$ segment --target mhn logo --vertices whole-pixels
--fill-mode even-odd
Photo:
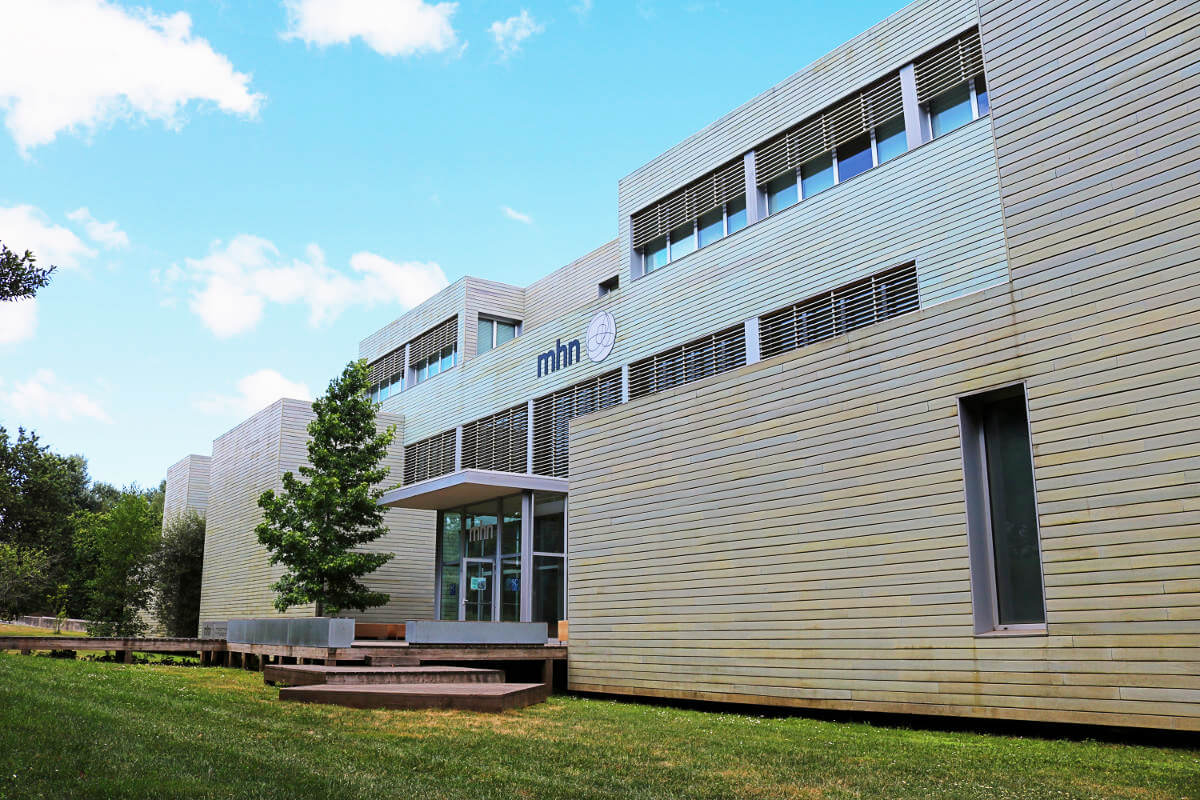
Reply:
[[[590,323],[586,334],[587,350],[590,361],[601,362],[609,355],[615,343],[615,320],[609,311],[598,311]],[[558,338],[554,347],[538,356],[538,379],[580,361],[582,345],[579,339],[574,339],[565,344]]]

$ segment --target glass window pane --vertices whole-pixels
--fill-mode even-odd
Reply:
[[[988,91],[985,83],[985,79],[982,75],[974,78],[977,97],[978,110],[981,116],[989,113],[990,108]]]
[[[459,592],[460,566],[457,562],[453,564],[443,564],[440,579],[440,599],[439,620],[457,620],[459,611]]]
[[[383,400],[387,399],[390,395],[390,385],[383,385],[378,388],[378,396],[379,400]]]
[[[940,95],[932,100],[929,105],[933,136],[940,136],[972,120],[969,83],[965,82],[958,86]]]
[[[667,242],[665,236],[654,240],[643,247],[644,267],[644,272],[648,273],[668,263],[667,254]]]
[[[457,563],[461,555],[462,514],[458,512],[445,512],[442,517],[442,529],[440,533],[441,560],[445,563]]]
[[[534,556],[533,573],[533,601],[532,620],[554,623],[564,618],[565,560],[560,556]]]
[[[724,236],[724,220],[723,209],[719,207],[699,217],[699,244],[702,248]]]
[[[675,260],[695,250],[695,246],[694,223],[690,222],[673,229],[670,235],[670,246],[671,260]]]
[[[503,499],[502,504],[502,513],[503,517],[501,547],[501,555],[519,554],[521,550],[521,515],[522,495],[514,495]]]
[[[472,621],[492,621],[493,576],[494,566],[493,562],[474,562],[468,561],[466,565],[467,583],[464,589],[466,602],[465,607],[465,619]]]
[[[443,351],[441,359],[441,367],[440,371],[445,371],[454,366],[455,360],[455,350],[452,348],[448,348]]]
[[[417,370],[416,379],[418,383],[425,380],[428,376],[428,362],[422,362]]]
[[[557,553],[565,552],[565,523],[566,495],[540,492],[535,494],[534,519],[535,517],[533,551]]]
[[[845,181],[873,167],[873,159],[869,134],[868,133],[837,146],[838,166],[838,181]]]
[[[490,320],[478,318],[477,339],[477,354],[481,354],[490,350],[493,346],[493,322]]]
[[[467,557],[491,557],[495,555],[497,543],[497,526],[496,505],[493,501],[467,509],[464,518]]]
[[[767,195],[768,207],[768,214],[774,213],[799,201],[796,184],[796,177],[794,171],[790,171],[768,182],[765,187]]]
[[[883,163],[907,151],[907,140],[903,117],[899,116],[875,128],[876,141],[879,163]]]
[[[427,375],[431,377],[435,376],[441,372],[441,361],[435,356],[428,362]]]
[[[728,232],[733,233],[745,227],[747,223],[746,201],[744,196],[726,204],[726,212],[728,220]]]
[[[504,343],[508,342],[516,337],[516,324],[507,322],[496,322],[496,342],[497,346]]]
[[[1020,394],[990,403],[983,424],[997,599],[997,613],[999,625],[1045,622],[1033,476],[1024,395]]]
[[[803,197],[807,198],[834,185],[834,176],[832,158],[832,153],[828,153],[810,161],[801,167]]]
[[[520,591],[521,587],[520,574],[520,556],[512,558],[504,558],[501,563],[501,621],[520,621]]]

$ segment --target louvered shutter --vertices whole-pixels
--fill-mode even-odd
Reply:
[[[372,384],[384,383],[393,376],[403,374],[405,346],[400,346],[383,357],[370,364],[369,368],[370,372],[369,381]]]
[[[534,400],[533,470],[536,474],[568,478],[569,452],[568,448],[569,424],[572,419],[596,411],[619,405],[622,399],[621,370],[616,370],[579,383]]]
[[[451,473],[455,469],[457,436],[456,430],[452,429],[406,446],[404,452],[404,486]]]
[[[921,57],[914,64],[914,71],[918,102],[923,103],[969,79],[983,74],[984,68],[979,30],[974,28]]]
[[[679,190],[634,214],[632,218],[632,239],[634,247],[639,247],[650,241],[668,233],[674,228],[745,194],[745,182],[743,160],[738,158],[696,180]]]
[[[411,364],[416,365],[431,356],[439,353],[447,347],[457,346],[457,316],[446,320],[413,340],[409,343],[410,351],[409,359]]]
[[[631,399],[646,396],[743,366],[746,362],[745,337],[745,325],[738,325],[697,339],[630,364],[629,371],[629,393]]]
[[[462,468],[467,469],[479,469],[523,473],[527,472],[527,438],[528,410],[526,405],[522,404],[464,425],[462,444]]]

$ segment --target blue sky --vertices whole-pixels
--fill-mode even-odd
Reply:
[[[210,453],[211,440],[278,396],[316,395],[356,352],[358,341],[440,286],[467,274],[524,285],[614,237],[617,179],[899,8],[903,2],[656,2],[649,0],[424,3],[419,0],[293,0],[289,2],[41,0],[35,3],[0,0],[0,118],[0,241],[61,267],[34,303],[0,304],[0,425],[35,429],[56,451],[86,455],[94,477],[118,484],[157,484],[171,463],[190,452]]]

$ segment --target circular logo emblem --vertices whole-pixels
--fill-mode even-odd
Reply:
[[[615,321],[611,313],[607,311],[600,311],[595,314],[588,327],[586,337],[586,345],[589,358],[594,362],[601,362],[609,355],[615,343],[616,330]]]

